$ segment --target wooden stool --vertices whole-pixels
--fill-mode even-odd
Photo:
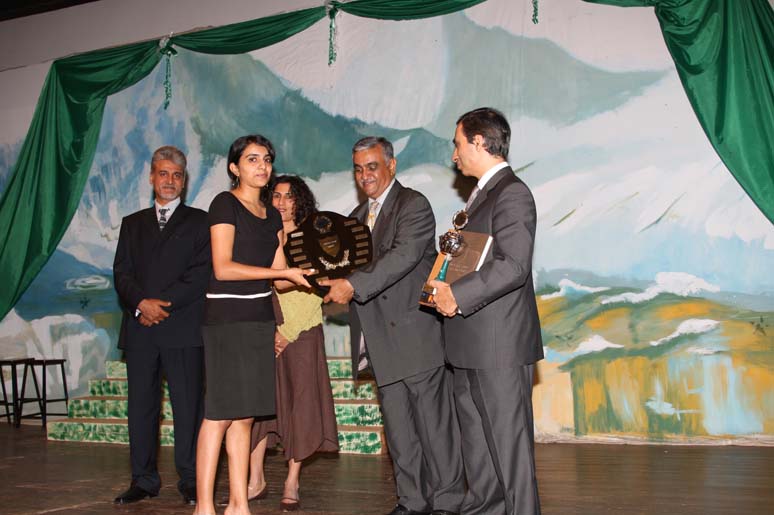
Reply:
[[[31,358],[13,358],[9,359],[0,359],[0,374],[8,366],[11,370],[12,396],[9,402],[4,377],[1,381],[3,398],[0,402],[5,409],[5,416],[9,424],[12,423],[16,427],[20,427],[22,405],[18,388],[18,378],[17,367],[23,365],[24,367],[24,381],[26,384],[26,375],[27,367],[31,365],[34,360]],[[24,384],[23,382],[21,398],[24,396]],[[9,412],[9,405],[11,408]]]
[[[64,365],[67,359],[43,359],[31,359],[25,364],[21,395],[18,402],[19,408],[19,419],[24,418],[40,418],[42,422],[42,427],[45,428],[48,415],[62,416],[68,416],[67,409],[69,406],[69,395],[67,386],[65,369]],[[60,370],[63,388],[63,397],[59,398],[47,398],[47,366],[59,366]],[[36,397],[25,397],[26,381],[28,370],[29,368],[35,389]],[[65,402],[65,412],[48,412],[47,405],[53,402],[61,402]],[[22,412],[24,403],[36,402],[39,408],[38,412],[25,415]],[[42,389],[39,386],[35,369],[36,365],[41,367],[42,383]]]

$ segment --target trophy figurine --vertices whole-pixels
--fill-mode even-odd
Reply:
[[[468,224],[468,216],[466,211],[462,210],[455,213],[452,220],[454,229],[450,229],[444,234],[439,237],[439,245],[442,262],[434,279],[441,281],[446,281],[449,264],[453,258],[460,255],[465,247],[465,241],[460,231]],[[419,303],[426,306],[435,307],[434,296],[436,292],[434,288],[425,283],[422,291]],[[434,269],[437,268],[437,260]]]

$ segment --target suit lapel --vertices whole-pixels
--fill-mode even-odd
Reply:
[[[360,204],[351,212],[349,216],[357,219],[361,223],[366,224],[367,219],[368,205],[368,201]]]
[[[396,179],[380,210],[375,222],[374,228],[372,232],[372,237],[374,244],[380,241],[388,224],[387,224],[386,220],[388,220],[395,205],[398,196],[403,187]]]
[[[174,211],[171,217],[165,226],[164,230],[160,232],[160,242],[165,242],[172,236],[177,228],[183,223],[190,213],[190,208],[181,203]],[[158,229],[158,223],[157,225],[157,231]]]
[[[505,167],[497,172],[490,179],[476,197],[468,210],[469,215],[473,213],[484,201],[491,190],[504,178],[509,174],[513,174],[511,167]]]

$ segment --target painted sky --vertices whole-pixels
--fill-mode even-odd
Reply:
[[[435,205],[439,233],[447,229],[449,216],[462,205],[450,159],[454,121],[461,112],[480,105],[492,105],[505,111],[514,129],[510,161],[534,192],[539,219],[534,269],[541,271],[568,269],[627,280],[650,281],[660,272],[690,272],[724,291],[773,296],[774,228],[758,211],[714,153],[689,107],[651,9],[622,9],[570,1],[542,6],[539,25],[531,24],[531,5],[492,0],[468,11],[421,21],[389,22],[338,15],[337,63],[327,66],[328,25],[322,22],[289,40],[246,56],[204,56],[183,52],[173,62],[173,99],[169,111],[162,110],[162,66],[138,85],[109,99],[97,154],[80,208],[59,249],[101,270],[110,268],[121,217],[148,204],[147,157],[155,147],[172,142],[187,151],[192,166],[188,201],[205,209],[213,195],[226,187],[223,157],[229,142],[241,133],[261,131],[273,138],[279,150],[278,170],[309,176],[324,208],[347,212],[357,201],[349,170],[349,147],[363,134],[385,134],[396,142],[401,180],[423,191]],[[2,152],[5,176],[19,142],[6,142]]]

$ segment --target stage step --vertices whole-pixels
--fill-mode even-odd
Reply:
[[[72,399],[69,404],[68,414],[69,418],[92,419],[122,419],[127,417],[128,401],[126,397],[103,397],[92,396]],[[382,425],[381,413],[378,402],[371,400],[342,400],[334,403],[337,424],[355,426],[377,426]],[[165,398],[162,403],[162,411],[161,416],[162,420],[173,420],[171,402]]]
[[[352,375],[351,358],[346,358],[336,357],[327,359],[329,375],[331,379],[352,379]],[[121,361],[106,361],[106,379],[126,379],[126,364]]]
[[[350,400],[346,401],[334,401],[334,408],[338,425],[359,426],[382,426],[383,424],[380,407],[377,401],[369,400]]]
[[[128,444],[128,425],[126,419],[69,418],[64,420],[47,421],[48,440],[81,442]],[[174,432],[172,421],[166,420],[161,422],[160,429],[160,445],[171,447],[174,443]]]
[[[376,384],[372,381],[354,381],[351,379],[331,379],[330,383],[333,396],[334,399],[348,400],[353,399],[364,399],[376,400]],[[126,379],[118,378],[95,379],[89,381],[89,395],[101,397],[124,397],[128,396],[128,384]],[[168,390],[165,383],[163,389],[164,397],[168,397]]]
[[[48,439],[58,441],[123,444],[128,444],[128,425],[126,419],[105,419],[72,418],[64,420],[51,421],[47,422]],[[341,453],[352,454],[375,455],[385,454],[387,449],[382,428],[378,426],[367,427],[363,426],[349,426],[343,425],[338,428],[338,437]],[[160,445],[167,446],[174,446],[174,430],[171,421],[166,420],[161,422],[160,431]]]
[[[352,379],[352,373],[351,358],[328,358],[327,362],[330,379]]]
[[[374,381],[354,381],[351,379],[331,379],[331,385],[334,401],[339,400],[377,400],[377,387]]]
[[[106,366],[106,378],[89,381],[89,396],[72,399],[68,411],[70,416],[65,420],[55,420],[48,423],[48,439],[54,440],[94,442],[128,444],[128,429],[126,425],[128,385],[126,378],[126,364],[120,361],[107,361]],[[347,358],[328,358],[328,367],[338,428],[339,443],[342,453],[362,454],[383,454],[387,452],[383,433],[381,413],[376,394],[376,384],[372,381],[352,381],[351,376],[351,360]],[[172,411],[166,384],[163,384],[161,445],[173,445]]]
[[[369,428],[365,427],[345,426],[340,425],[338,428],[338,439],[340,448],[340,452],[350,454],[380,455],[387,454],[387,446],[383,429],[380,425]]]
[[[127,397],[103,397],[92,396],[73,399],[69,402],[68,415],[69,418],[89,419],[126,419],[128,410],[128,402]],[[170,401],[165,398],[162,402],[161,415],[161,419],[170,421],[173,419],[172,414],[172,409]]]

